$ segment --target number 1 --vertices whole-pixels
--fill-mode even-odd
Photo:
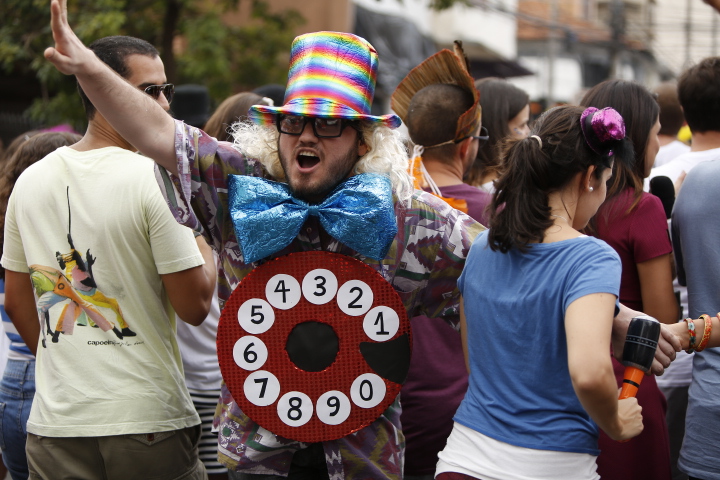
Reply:
[[[390,332],[384,330],[384,320],[382,311],[381,310],[378,314],[376,321],[375,320],[374,325],[378,325],[379,322],[380,326],[380,330],[375,334],[380,335],[389,335]]]

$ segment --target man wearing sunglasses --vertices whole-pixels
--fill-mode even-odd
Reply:
[[[289,75],[284,105],[275,107],[256,105],[247,112],[253,124],[235,124],[235,145],[219,142],[198,129],[174,121],[144,95],[138,95],[112,75],[89,54],[67,23],[65,1],[53,0],[51,7],[55,48],[48,49],[45,56],[66,74],[73,74],[111,124],[143,152],[161,166],[157,177],[178,221],[202,233],[219,255],[219,296],[222,306],[238,284],[259,262],[296,251],[323,250],[355,257],[382,274],[399,294],[411,318],[421,314],[455,323],[458,319],[458,293],[455,285],[472,241],[483,227],[436,197],[413,188],[402,138],[394,129],[401,124],[397,115],[371,115],[378,60],[376,51],[366,40],[348,33],[319,32],[298,36],[292,44]],[[219,460],[229,468],[231,479],[261,480],[292,478],[401,479],[404,450],[398,399],[377,420],[356,432],[336,440],[306,444],[277,436],[263,429],[243,413],[224,385],[215,421],[219,431]],[[287,197],[276,205],[290,204],[315,211],[338,199],[370,198],[359,209],[375,220],[352,232],[343,232],[344,219],[325,227],[314,214],[289,235],[288,243],[268,245],[261,238],[285,237],[289,229],[286,217],[275,215],[275,222],[255,222],[252,228],[241,222],[253,212],[243,202],[247,196],[255,208],[260,198],[245,193],[270,190]],[[267,183],[266,177],[283,183]]]
[[[197,326],[206,318],[214,291],[216,272],[211,250],[204,241],[196,242],[191,231],[175,222],[156,186],[153,161],[137,154],[133,144],[115,130],[79,87],[89,124],[86,134],[77,144],[57,150],[25,171],[16,184],[8,206],[2,263],[6,270],[7,311],[28,346],[36,352],[36,393],[27,425],[28,435],[26,449],[31,478],[203,479],[208,477],[198,456],[200,421],[185,385],[175,333],[175,312],[186,322]],[[173,90],[156,49],[145,41],[130,37],[116,36],[96,40],[87,51],[117,80],[164,112],[168,110]],[[133,122],[138,112],[125,112]]]

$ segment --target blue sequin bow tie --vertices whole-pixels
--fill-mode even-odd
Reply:
[[[283,249],[295,239],[309,214],[317,216],[326,232],[345,245],[367,257],[379,260],[384,258],[397,232],[397,226],[393,203],[391,184],[387,177],[376,174],[359,174],[352,177],[337,186],[322,203],[315,205],[293,197],[287,185],[256,177],[229,175],[229,210],[243,255],[245,263],[252,263],[269,256]]]

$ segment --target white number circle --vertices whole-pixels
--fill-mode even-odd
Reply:
[[[254,298],[246,301],[241,305],[238,311],[238,321],[240,325],[247,333],[254,334],[260,334],[264,333],[271,328],[274,322],[275,318],[274,310],[268,302],[262,299]]]
[[[384,399],[386,391],[386,386],[382,378],[375,374],[370,373],[366,373],[357,377],[353,383],[350,392],[353,403],[362,408],[372,408],[378,405]]]
[[[283,310],[287,310],[293,308],[299,301],[301,297],[301,290],[299,282],[295,278],[290,275],[284,274],[277,274],[270,279],[266,285],[265,293],[268,301],[273,307]]]
[[[372,290],[366,283],[359,280],[350,280],[342,285],[339,289],[337,297],[338,307],[346,314],[352,316],[358,316],[363,315],[368,312],[373,303],[374,296]]]
[[[313,411],[313,404],[309,396],[301,392],[293,391],[283,395],[278,402],[277,407],[278,417],[286,424],[293,427],[298,427],[304,425],[311,419]]]
[[[279,395],[280,391],[280,384],[276,376],[269,372],[263,370],[259,370],[249,374],[244,383],[244,393],[246,398],[252,403],[260,407],[268,406],[275,402]]]
[[[249,335],[240,338],[235,344],[233,348],[233,357],[236,364],[242,369],[250,371],[255,371],[264,365],[268,357],[268,351],[266,345],[259,338]]]
[[[386,306],[379,306],[370,310],[363,319],[363,328],[366,335],[373,340],[382,342],[393,338],[399,329],[400,321],[398,314],[392,309]]]
[[[316,412],[317,416],[323,423],[331,425],[337,425],[342,423],[349,417],[351,410],[351,406],[350,401],[346,395],[339,391],[328,391],[320,396],[317,401],[316,408]]]
[[[330,270],[322,269],[316,269],[307,273],[304,278],[302,284],[302,289],[304,297],[311,303],[317,305],[324,305],[334,298],[338,288],[338,282],[336,277]]]

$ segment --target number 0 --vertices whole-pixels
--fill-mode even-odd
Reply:
[[[373,397],[373,388],[372,383],[368,380],[363,380],[360,385],[359,391],[361,399],[365,401],[370,401]],[[367,397],[363,394],[365,385],[367,385],[369,393]]]

